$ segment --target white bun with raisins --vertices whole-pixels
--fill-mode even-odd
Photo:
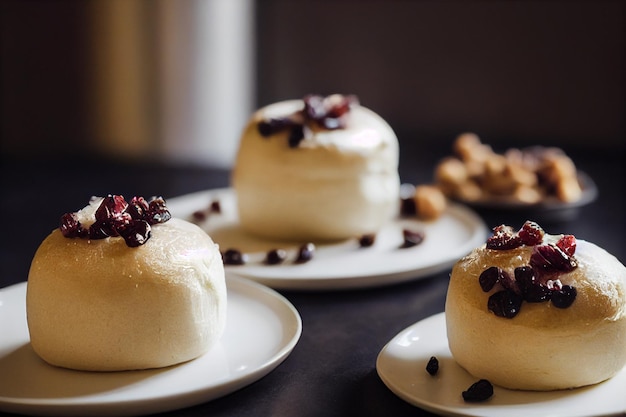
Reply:
[[[376,113],[359,105],[353,97],[334,95],[323,99],[319,96],[276,103],[258,110],[252,117],[243,132],[232,178],[232,182],[237,195],[240,224],[245,231],[262,237],[295,240],[339,240],[376,232],[397,213],[399,202],[398,141],[391,127]],[[305,102],[309,108],[322,109],[317,121],[306,115]],[[263,123],[267,131],[261,133]],[[321,127],[325,124],[331,128]]]
[[[527,390],[552,390],[578,387],[598,383],[616,375],[626,365],[626,268],[616,258],[594,244],[571,237],[546,235],[540,245],[526,245],[504,250],[489,249],[484,245],[457,262],[452,271],[445,308],[449,347],[455,360],[473,376],[507,388]],[[519,289],[525,286],[515,279],[514,268],[532,266],[533,271],[546,267],[551,262],[533,253],[539,251],[534,247],[552,244],[545,256],[552,259],[551,269],[563,259],[565,267],[561,272],[537,279],[547,286],[541,290],[551,295],[552,299],[530,302],[525,298],[517,308],[517,314],[507,318],[502,315],[502,310],[508,307],[487,301],[495,294],[504,290],[502,274],[493,288],[482,289],[482,284],[487,279],[480,278],[484,271],[492,267],[505,271]],[[572,244],[560,245],[563,238],[574,242],[574,253],[564,255],[553,248]],[[497,235],[504,229],[496,228],[495,239],[501,238]],[[553,259],[550,254],[559,254]],[[572,267],[566,264],[573,260]],[[501,316],[494,314],[497,309]],[[529,294],[531,290],[521,292]]]
[[[32,261],[27,287],[27,316],[32,348],[44,361],[56,366],[87,371],[115,371],[165,367],[193,359],[207,352],[221,338],[226,322],[226,290],[223,265],[218,247],[207,234],[194,225],[178,218],[151,225],[149,238],[135,247],[129,247],[122,237],[68,238],[57,228],[41,244]],[[93,215],[93,208],[86,208],[73,218],[83,220]],[[89,220],[81,226],[87,231]]]

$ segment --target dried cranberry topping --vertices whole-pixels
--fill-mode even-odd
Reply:
[[[507,318],[513,318],[519,313],[523,299],[522,296],[515,293],[509,290],[501,290],[491,295],[488,300],[488,309],[493,312],[497,316]]]
[[[247,261],[247,256],[243,253],[237,249],[231,248],[222,253],[222,258],[225,265],[244,265]]]
[[[150,224],[146,221],[142,220],[132,220],[128,223],[124,224],[117,229],[118,233],[126,242],[127,246],[132,247],[136,247],[142,245],[150,238],[151,232],[151,228]]]
[[[400,248],[407,248],[412,247],[418,245],[422,243],[425,237],[424,233],[420,231],[416,231],[407,229],[403,229],[403,243]]]
[[[260,121],[257,126],[260,135],[264,137],[268,137],[276,133],[289,130],[288,145],[292,148],[296,148],[305,137],[305,125],[311,123],[315,123],[321,128],[328,130],[333,130],[345,128],[345,119],[343,116],[349,112],[351,107],[358,104],[358,99],[352,95],[335,95],[324,97],[317,95],[308,95],[303,98],[304,108],[290,117],[274,118]]]
[[[518,235],[521,241],[524,245],[531,246],[538,245],[542,243],[545,233],[543,229],[535,222],[530,221],[526,221],[522,227],[518,232]]]
[[[535,246],[531,255],[530,261],[530,265],[534,268],[537,273],[544,275],[548,275],[567,272],[571,271],[577,267],[577,262],[573,257],[568,255],[557,246],[552,244],[547,244],[545,245]]]
[[[168,221],[171,217],[163,197],[154,197],[148,202],[142,197],[133,197],[129,203],[120,195],[109,195],[101,201],[94,214],[95,221],[86,230],[78,220],[76,213],[66,213],[61,218],[59,227],[64,237],[73,238],[104,239],[104,238],[121,236],[129,247],[136,247],[142,245],[150,238],[152,225]]]
[[[274,265],[279,264],[285,261],[287,254],[285,250],[281,249],[273,249],[269,251],[266,253],[265,263],[269,265]]]
[[[517,233],[513,233],[511,227],[502,225],[495,228],[493,236],[489,238],[487,244],[487,248],[500,250],[517,247],[513,242],[517,239],[520,245],[534,246],[532,251],[528,265],[515,268],[513,279],[505,272],[494,266],[486,269],[481,273],[478,280],[483,291],[488,292],[499,282],[504,289],[490,296],[488,302],[489,310],[502,317],[512,318],[518,313],[523,301],[536,303],[550,301],[558,308],[568,308],[574,301],[577,294],[576,288],[568,285],[562,285],[557,275],[569,272],[576,268],[578,264],[574,256],[576,248],[576,238],[572,235],[564,235],[554,244],[550,243],[542,244],[545,233],[541,227],[534,222],[527,221]]]
[[[568,256],[573,256],[576,250],[576,238],[572,235],[564,235],[557,241],[556,246],[561,250]]]
[[[462,392],[462,396],[465,402],[481,402],[486,400],[493,396],[493,385],[489,381],[485,379],[481,379],[470,386],[467,390]]]
[[[313,243],[309,242],[301,246],[298,250],[297,257],[296,255],[295,263],[305,263],[309,261],[313,258],[315,250],[315,246]]]
[[[501,225],[493,228],[493,235],[488,238],[486,244],[486,249],[503,250],[507,250],[516,248],[521,246],[522,244],[520,237],[516,234],[510,226]]]
[[[434,356],[431,356],[426,366],[426,370],[430,375],[434,375],[438,373],[439,367],[439,363],[438,359]]]
[[[60,224],[59,228],[64,237],[70,238],[87,237],[87,230],[84,229],[78,219],[75,213],[66,213],[61,217]]]

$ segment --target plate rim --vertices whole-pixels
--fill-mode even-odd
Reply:
[[[226,266],[227,274],[248,279],[278,290],[302,290],[306,291],[362,289],[384,286],[422,279],[451,268],[456,261],[484,242],[488,235],[489,229],[481,216],[468,206],[454,201],[449,201],[448,210],[454,218],[468,226],[471,236],[449,256],[445,260],[424,267],[407,269],[397,268],[386,274],[372,273],[345,275],[338,277],[279,277],[267,275],[257,275],[237,266]],[[176,212],[179,207],[202,201],[208,203],[212,196],[225,195],[229,198],[236,198],[236,191],[231,187],[216,188],[204,190],[169,198],[165,201],[173,207],[172,212],[177,216]],[[412,221],[415,219],[397,217],[393,221]],[[183,213],[182,218],[187,219],[193,213]],[[280,268],[280,266],[271,266],[271,268]]]
[[[226,277],[228,295],[232,291],[239,296],[257,301],[268,307],[279,321],[284,331],[282,336],[271,356],[262,359],[258,365],[243,373],[212,381],[208,384],[168,395],[152,394],[135,399],[116,401],[112,399],[97,399],[70,403],[73,397],[44,399],[40,398],[20,398],[0,396],[0,411],[18,413],[28,415],[88,415],[114,416],[139,415],[172,411],[208,402],[232,393],[261,379],[280,365],[291,353],[299,341],[303,330],[302,319],[297,309],[287,298],[274,290],[257,282],[239,277]],[[27,280],[0,289],[0,312],[2,308],[3,295],[14,292],[26,291]],[[172,366],[192,366],[194,360]],[[140,370],[124,372],[144,372]]]
[[[460,198],[456,198],[448,197],[453,201],[478,210],[494,210],[507,212],[524,211],[543,211],[548,212],[573,209],[579,208],[589,204],[596,200],[599,194],[598,187],[590,176],[585,171],[577,170],[577,178],[582,190],[582,195],[578,200],[570,202],[557,201],[556,197],[552,197],[546,201],[541,201],[534,203],[526,203],[502,199],[481,199],[473,201]]]
[[[392,345],[397,344],[400,338],[410,332],[421,327],[426,328],[432,326],[442,326],[435,332],[443,332],[446,341],[445,346],[446,357],[450,357],[454,361],[448,347],[445,335],[445,312],[440,312],[419,320],[401,330],[388,341],[379,352],[376,359],[376,371],[383,384],[396,396],[411,405],[439,415],[452,416],[472,417],[491,416],[506,417],[516,415],[530,415],[537,416],[537,410],[523,410],[524,405],[534,403],[517,404],[514,410],[506,410],[503,405],[484,403],[469,404],[463,403],[465,407],[458,407],[450,405],[444,405],[422,398],[418,398],[409,394],[387,374],[388,370],[384,365],[386,360],[392,360],[387,355]],[[582,393],[589,389],[602,389],[603,384],[609,383],[614,378],[620,378],[626,380],[626,365],[619,373],[609,380],[592,385],[571,390],[560,390],[554,391],[569,394],[577,391]],[[508,393],[515,395],[541,396],[552,395],[553,391],[542,391],[538,392],[510,390],[499,386],[494,386],[495,394]],[[626,412],[626,399],[623,410],[604,410],[598,413],[581,413],[575,415],[578,417],[595,417],[615,415],[621,415]],[[551,415],[563,417],[570,416],[571,411],[551,414]],[[423,369],[424,378],[429,377]],[[494,411],[485,414],[486,409]],[[469,378],[479,379],[468,374]],[[455,363],[461,371],[461,366]],[[444,341],[439,339],[438,344]]]

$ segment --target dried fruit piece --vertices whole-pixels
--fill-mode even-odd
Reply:
[[[376,238],[376,234],[363,234],[359,239],[359,245],[362,247],[368,247],[372,246],[375,242]]]
[[[260,134],[264,137],[268,137],[283,130],[290,128],[295,125],[295,122],[288,118],[271,118],[273,119],[264,120],[258,123],[257,127]]]
[[[494,313],[497,317],[511,318],[515,317],[519,313],[523,299],[522,296],[508,290],[502,290],[491,295],[488,300],[488,309]]]
[[[503,272],[501,269],[495,266],[491,266],[493,267],[488,268],[481,273],[479,277],[479,283],[481,287],[484,292],[489,292],[495,285],[499,280]]]
[[[493,235],[487,239],[486,246],[487,249],[500,250],[507,250],[516,248],[522,245],[521,239],[519,237],[513,230],[510,226],[501,225],[493,228]]]
[[[161,197],[154,197],[149,203],[148,211],[146,214],[146,221],[152,225],[168,221],[172,217],[166,206],[165,200]]]
[[[545,233],[543,229],[535,222],[531,221],[526,221],[522,227],[518,232],[518,235],[521,241],[524,245],[531,246],[538,245],[542,243]]]
[[[431,356],[426,366],[426,370],[430,375],[434,375],[438,373],[439,367],[439,363],[438,359],[434,356]]]
[[[282,263],[286,259],[287,255],[286,251],[282,249],[273,249],[269,251],[268,252],[264,262],[269,265],[274,265]]]
[[[222,253],[222,258],[225,265],[244,265],[247,261],[247,255],[236,249],[231,248]]]
[[[410,197],[405,197],[401,198],[400,203],[400,215],[403,216],[415,216],[417,213],[415,200],[412,196]]]
[[[421,244],[423,241],[425,236],[423,232],[406,229],[403,229],[403,243],[400,248],[407,248],[415,246]]]
[[[129,247],[136,247],[142,245],[149,239],[151,232],[151,225],[168,221],[171,217],[163,197],[153,197],[149,203],[142,197],[134,196],[129,204],[122,195],[109,195],[101,200],[94,213],[94,221],[87,230],[79,223],[76,213],[67,213],[62,216],[59,228],[64,236],[72,238],[105,239],[103,238],[121,236]]]
[[[552,295],[551,300],[553,305],[558,308],[568,308],[575,301],[577,294],[576,288],[568,285],[563,285],[560,289],[552,291]]]
[[[141,220],[132,220],[127,224],[125,224],[118,228],[117,230],[119,234],[126,242],[127,246],[132,247],[136,247],[142,245],[150,238],[151,232],[151,227],[148,222]]]
[[[81,237],[85,232],[75,213],[66,213],[61,217],[60,224],[59,228],[64,237],[71,238]]]
[[[557,241],[556,246],[569,256],[573,256],[576,250],[576,238],[572,235],[564,235]]]
[[[467,402],[481,402],[487,400],[493,396],[493,385],[489,381],[485,379],[481,379],[470,386],[467,390],[462,392],[463,399]]]
[[[545,245],[535,246],[531,255],[530,264],[538,274],[547,275],[558,273],[570,272],[577,267],[577,262],[573,257],[569,256],[557,246],[552,244],[547,244]]]
[[[296,148],[305,137],[305,126],[311,128],[309,124],[314,123],[320,128],[327,130],[343,129],[346,123],[344,115],[347,114],[352,106],[359,103],[356,96],[335,94],[327,97],[323,97],[319,95],[308,95],[303,98],[304,106],[302,110],[288,117],[274,118],[260,121],[257,126],[260,135],[266,138],[274,134],[282,131],[289,130],[288,145],[292,148]]]
[[[315,246],[313,243],[309,242],[301,246],[298,250],[297,256],[295,260],[295,263],[305,263],[309,261],[313,258],[315,250]]]

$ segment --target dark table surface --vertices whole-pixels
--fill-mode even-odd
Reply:
[[[267,376],[235,392],[218,399],[189,408],[161,414],[175,416],[348,416],[424,416],[432,414],[409,405],[394,395],[380,380],[375,369],[376,357],[385,344],[399,332],[417,321],[443,311],[449,272],[445,271],[426,278],[385,287],[330,292],[280,291],[299,311],[303,324],[302,336],[290,356]],[[38,245],[57,224],[60,214],[82,207],[91,195],[116,194],[173,197],[196,191],[227,186],[230,174],[226,170],[172,165],[159,162],[116,161],[77,157],[51,160],[5,160],[2,164],[2,185],[1,216],[3,220],[0,256],[0,289],[26,280],[31,259]],[[591,149],[566,149],[579,168],[591,176],[600,190],[597,200],[565,219],[541,222],[549,233],[568,233],[597,244],[615,255],[622,263],[626,262],[625,152],[607,152]],[[399,164],[403,182],[420,183],[431,181],[433,168],[438,158],[448,153],[449,145],[442,145],[440,151],[420,152],[404,151]],[[505,222],[519,227],[526,218],[526,214],[481,213],[489,228]]]

